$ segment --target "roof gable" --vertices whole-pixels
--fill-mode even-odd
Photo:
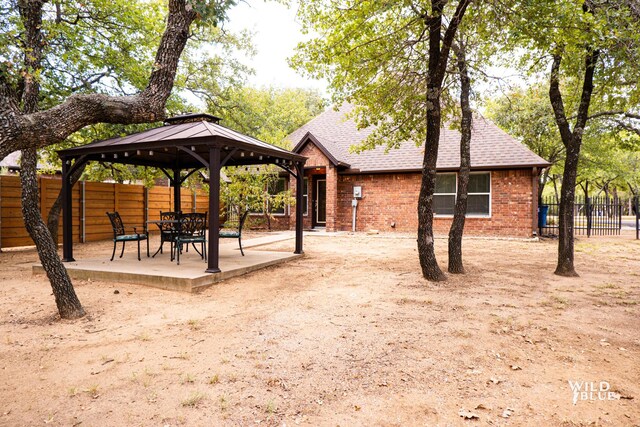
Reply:
[[[293,153],[301,154],[301,153],[305,146],[309,143],[313,143],[331,163],[335,166],[350,167],[350,165],[337,159],[311,132],[307,132],[294,148],[292,150]]]
[[[349,152],[350,146],[360,143],[372,133],[375,128],[358,129],[354,121],[345,117],[355,108],[350,104],[344,104],[337,110],[329,109],[295,131],[287,138],[296,144],[293,152],[298,152],[311,140],[317,145],[334,164],[348,165],[353,171],[368,172],[401,171],[418,171],[422,169],[424,149],[411,141],[404,142],[396,149],[388,149],[384,145],[358,153]],[[486,118],[474,116],[471,145],[471,165],[472,169],[542,167],[550,166],[548,162],[538,156]],[[440,137],[437,170],[452,170],[460,167],[460,132],[443,126]]]

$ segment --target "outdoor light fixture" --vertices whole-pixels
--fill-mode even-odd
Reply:
[[[259,160],[262,160],[263,158],[263,156],[259,156]]]
[[[252,152],[250,152],[250,156],[253,157],[254,155],[254,153]]]
[[[242,152],[240,153],[241,157],[244,157],[246,155],[244,154],[246,153]]]
[[[139,151],[138,149],[136,152],[137,155],[140,155],[141,153],[140,149]]]
[[[194,151],[196,151],[195,146],[191,146],[191,150]]]
[[[124,152],[124,156],[127,157],[129,156],[128,152]]]
[[[105,154],[101,154],[101,158],[104,158],[102,159],[106,158],[106,155]]]
[[[118,154],[116,153],[114,153],[114,159],[117,159],[118,158]]]
[[[151,156],[153,156],[153,152],[151,149],[149,152],[150,157]]]

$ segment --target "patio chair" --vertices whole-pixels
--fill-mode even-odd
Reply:
[[[207,260],[206,246],[207,242],[206,238],[207,218],[207,213],[191,213],[187,214],[183,214],[179,221],[178,230],[173,247],[175,251],[175,256],[178,266],[180,263],[180,256],[184,243],[188,249],[189,244],[191,244],[196,252],[200,255],[202,259]],[[200,244],[200,249],[199,251],[195,244]]]
[[[120,256],[122,259],[126,242],[137,241],[138,245],[138,260],[141,261],[140,250],[140,241],[145,240],[147,241],[147,257],[149,257],[149,252],[148,233],[145,226],[144,232],[142,234],[137,232],[137,228],[133,226],[133,234],[126,234],[122,220],[118,212],[106,212],[107,216],[108,216],[112,226],[114,235],[113,239],[114,245],[112,256],[110,261],[113,261],[115,254],[117,242],[122,242],[122,248]]]
[[[170,252],[173,257],[173,246],[175,239],[177,235],[177,224],[175,223],[168,222],[158,224],[160,231],[160,237],[161,239],[160,246],[153,256],[154,257],[159,253],[163,254],[163,246],[165,242],[170,242]],[[160,221],[176,221],[180,219],[181,212],[164,212],[160,211]]]
[[[243,257],[244,254],[241,242],[242,230],[247,217],[249,213],[248,209],[240,218],[237,224],[227,224],[223,225],[219,232],[219,238],[237,238],[238,240],[240,251]]]

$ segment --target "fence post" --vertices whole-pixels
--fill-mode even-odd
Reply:
[[[81,192],[80,196],[81,218],[80,216],[81,228],[81,243],[86,243],[86,181],[80,181],[80,188]]]
[[[639,202],[640,197],[636,196],[635,198],[636,212],[636,240],[640,239],[640,211],[638,210],[640,207],[640,200]]]
[[[149,220],[149,188],[145,186],[144,189],[144,211],[145,209],[144,216],[144,226],[148,234],[147,224]]]
[[[587,233],[587,237],[590,237],[591,233],[592,222],[591,207],[591,198],[589,197],[585,197],[585,208]]]

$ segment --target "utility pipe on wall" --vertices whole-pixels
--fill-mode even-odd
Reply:
[[[353,199],[352,202],[353,211],[352,216],[352,232],[355,232],[356,230],[356,217],[358,201],[357,199]]]

